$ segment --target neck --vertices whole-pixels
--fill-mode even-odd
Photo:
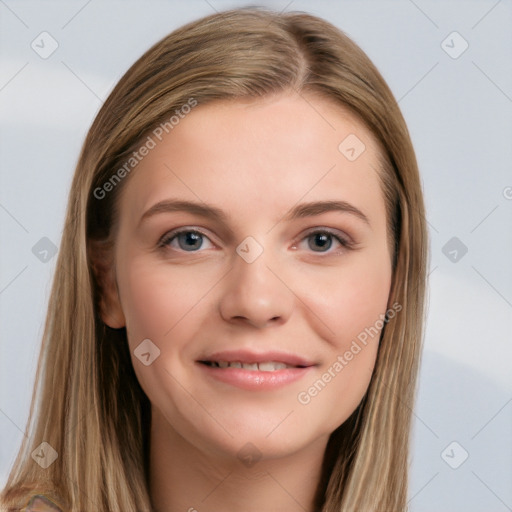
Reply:
[[[323,457],[328,438],[323,438],[304,449],[284,458],[242,462],[238,458],[216,457],[206,454],[188,442],[174,430],[156,408],[152,408],[150,448],[150,492],[154,512],[212,512],[221,510],[225,512],[262,512],[312,512],[314,508],[314,500],[321,473]]]

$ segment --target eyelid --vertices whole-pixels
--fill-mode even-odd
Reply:
[[[211,243],[215,245],[210,236],[203,230],[193,226],[184,226],[177,228],[167,232],[159,239],[158,244],[159,247],[166,247],[170,241],[178,235],[184,232],[191,232],[199,234],[207,238]]]
[[[319,226],[317,226],[307,230],[300,236],[302,236],[301,240],[305,237],[318,233],[325,233],[341,239],[348,244],[355,244],[354,239],[345,232],[337,229]]]
[[[346,233],[339,230],[320,226],[316,226],[302,233],[292,247],[296,249],[298,244],[309,237],[318,233],[330,235],[341,245],[341,249],[336,250],[320,251],[309,251],[313,254],[320,255],[325,254],[325,256],[338,254],[344,250],[348,250],[357,248],[356,242]]]

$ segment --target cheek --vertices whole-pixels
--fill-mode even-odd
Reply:
[[[158,404],[174,404],[169,407],[186,408],[186,402],[178,407],[176,404],[183,400],[180,386],[176,386],[171,374],[180,382],[186,382],[186,366],[184,362],[188,345],[198,333],[192,329],[199,329],[200,324],[198,316],[204,313],[203,308],[205,296],[215,283],[212,278],[190,269],[175,269],[171,272],[165,263],[148,262],[148,258],[135,258],[118,262],[118,279],[123,311],[125,316],[127,336],[133,365],[138,381],[152,402]],[[147,365],[138,356],[147,352],[151,351],[158,356]],[[152,345],[142,344],[147,339],[151,340]]]
[[[372,376],[387,308],[392,273],[389,259],[383,253],[370,258],[355,258],[354,263],[338,270],[335,280],[331,274],[317,275],[315,288],[308,296],[307,308],[317,314],[317,332],[321,332],[324,340],[330,347],[322,361],[322,366],[315,378],[305,382],[296,400],[301,404],[302,413],[301,417],[305,424],[314,421],[315,416],[328,414],[324,426],[325,432],[331,432],[347,419],[356,408],[365,394]]]
[[[391,265],[388,254],[382,251],[378,253],[354,254],[346,265],[342,265],[334,272],[330,269],[323,269],[310,274],[302,274],[303,285],[310,288],[303,288],[302,293],[308,308],[315,313],[318,319],[318,329],[324,339],[336,350],[345,350],[349,347],[352,340],[376,324],[382,328],[380,320],[386,312],[392,276]]]
[[[347,342],[355,338],[376,324],[386,310],[391,282],[391,272],[384,269],[377,269],[368,267],[361,273],[353,272],[347,276],[340,285],[337,301],[332,304],[329,310],[334,326],[333,330],[341,335],[338,339],[342,349]]]
[[[122,304],[125,316],[128,336],[132,343],[147,338],[163,341],[173,330],[199,303],[202,299],[214,285],[215,281],[209,277],[193,270],[187,269],[176,270],[170,273],[163,263],[150,264],[146,261],[134,259],[126,266],[120,266],[118,274],[119,283],[123,283],[120,292],[123,299]]]

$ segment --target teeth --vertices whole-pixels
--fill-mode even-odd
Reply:
[[[254,371],[258,371],[269,372],[294,367],[281,362],[272,361],[257,363],[243,363],[239,362],[217,361],[211,361],[208,365],[218,368],[242,368],[246,370]]]
[[[273,371],[287,368],[289,366],[285,364],[277,362],[263,362],[258,364],[259,370],[262,371]]]

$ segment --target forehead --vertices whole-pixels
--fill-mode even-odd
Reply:
[[[135,168],[125,185],[121,199],[121,212],[135,222],[147,207],[170,196],[205,201],[236,210],[239,215],[261,215],[266,212],[277,216],[301,199],[311,201],[319,199],[349,199],[361,205],[383,207],[378,165],[378,148],[372,135],[358,119],[340,106],[323,98],[294,94],[288,94],[254,100],[224,100],[194,107],[158,139],[153,133],[154,146]]]

